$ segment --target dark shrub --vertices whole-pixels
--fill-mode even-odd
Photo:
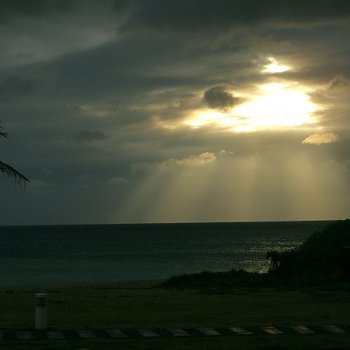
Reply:
[[[286,282],[302,284],[306,283],[309,284],[331,282],[337,282],[349,280],[350,272],[350,268],[349,264],[350,260],[350,219],[329,224],[323,231],[313,233],[298,249],[283,252],[273,251],[268,252],[266,257],[270,260],[270,268],[268,274],[272,276],[275,280],[281,283],[286,283]]]
[[[308,238],[301,247],[297,259],[296,273],[301,280],[320,281],[337,281],[346,279],[349,269],[347,258],[347,249],[350,245],[350,220],[343,221],[339,221],[329,225],[322,231],[315,233]]]
[[[282,283],[287,283],[293,280],[291,277],[295,275],[296,269],[296,264],[297,258],[299,251],[297,248],[292,250],[282,251],[278,251],[274,250],[270,251],[266,254],[266,259],[270,260],[270,264],[269,273],[274,279]]]

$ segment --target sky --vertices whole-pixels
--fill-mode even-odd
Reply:
[[[12,1],[2,0],[0,4],[0,123],[10,137],[0,139],[0,160],[12,165],[31,180],[24,190],[4,175],[0,176],[0,225],[77,224],[172,222],[311,220],[346,219],[350,209],[350,0],[176,0],[74,0],[52,0]]]

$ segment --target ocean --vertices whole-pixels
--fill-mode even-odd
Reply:
[[[234,268],[260,272],[267,271],[268,265],[265,256],[266,252],[273,249],[282,250],[297,247],[314,232],[326,226],[330,221],[307,221],[305,222],[278,222],[155,224],[86,225],[58,226],[0,226],[0,286],[32,286],[36,285],[59,286],[103,284],[116,284],[125,282],[162,280],[175,275],[205,271],[226,271]]]

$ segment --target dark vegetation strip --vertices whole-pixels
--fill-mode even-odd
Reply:
[[[266,257],[270,262],[270,266],[268,272],[264,273],[253,273],[241,270],[233,270],[225,272],[216,272],[204,271],[200,273],[179,275],[170,278],[162,283],[159,287],[184,289],[189,288],[219,288],[223,289],[227,288],[246,287],[293,287],[298,288],[314,286],[323,286],[327,285],[342,288],[350,288],[350,220],[337,221],[331,224],[321,231],[318,231],[311,235],[300,247],[290,250],[282,251],[272,250],[267,253]]]

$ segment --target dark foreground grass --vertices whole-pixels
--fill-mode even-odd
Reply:
[[[350,290],[340,289],[331,290],[323,289],[286,290],[270,289],[235,289],[221,293],[217,291],[188,291],[166,290],[153,288],[135,289],[127,289],[96,287],[73,288],[47,290],[48,296],[48,318],[50,327],[63,329],[88,327],[95,328],[106,327],[129,328],[161,328],[176,327],[191,328],[203,326],[218,327],[225,327],[235,324],[245,325],[284,324],[315,324],[330,323],[349,324],[350,296]],[[34,324],[34,303],[35,289],[27,290],[0,291],[0,329],[9,329],[32,328]]]
[[[204,327],[223,328],[235,325],[242,326],[253,326],[274,325],[279,326],[301,324],[311,326],[330,324],[349,326],[350,291],[345,288],[329,289],[282,290],[272,289],[235,289],[223,291],[180,291],[155,288],[124,289],[108,287],[80,287],[45,290],[48,294],[48,309],[49,327],[57,329],[108,328],[130,329],[155,328],[189,328]],[[4,349],[80,349],[84,348],[95,349],[181,349],[224,349],[322,349],[340,347],[350,347],[350,335],[330,335],[322,334],[310,336],[290,335],[278,336],[251,336],[242,338],[237,336],[226,336],[211,338],[198,338],[178,339],[169,337],[151,340],[145,339],[110,340],[104,339],[89,341],[38,341],[30,342],[16,341],[2,342]],[[23,289],[21,290],[0,290],[0,329],[30,329],[34,327],[34,301],[35,289]]]
[[[180,349],[185,350],[279,350],[311,350],[350,349],[350,341],[349,337],[333,336],[282,336],[270,337],[264,336],[256,337],[243,338],[235,337],[222,337],[213,339],[203,338],[181,339],[165,339],[145,340],[141,339],[137,340],[133,339],[120,341],[99,340],[87,341],[62,341],[50,342],[46,341],[38,342],[3,342],[2,348],[10,350],[47,350],[76,350],[81,349],[100,350],[114,350],[118,349],[135,350],[176,350]]]

